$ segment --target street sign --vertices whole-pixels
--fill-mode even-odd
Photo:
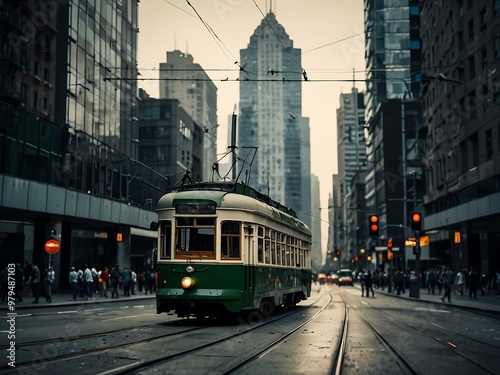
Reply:
[[[461,237],[460,232],[454,232],[454,243],[458,244],[459,243],[461,242]]]
[[[423,247],[429,245],[430,241],[430,237],[427,235],[423,236],[421,236],[420,239],[420,247]]]
[[[405,246],[410,247],[415,247],[416,245],[416,238],[408,238],[405,242]]]
[[[49,239],[45,244],[45,251],[49,254],[56,254],[60,249],[60,245],[58,241],[54,239]]]

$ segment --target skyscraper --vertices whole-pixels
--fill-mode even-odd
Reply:
[[[333,188],[333,209],[335,213],[335,219],[334,224],[336,228],[334,242],[338,249],[345,250],[341,252],[345,258],[352,249],[344,249],[349,242],[346,239],[352,229],[347,224],[349,210],[359,207],[352,207],[350,198],[355,194],[355,186],[354,177],[358,171],[362,170],[366,171],[366,148],[364,134],[364,113],[365,109],[364,100],[364,93],[360,93],[357,88],[353,87],[350,93],[342,93],[340,96],[340,104],[337,110],[337,133],[338,173],[335,177],[335,184]]]
[[[202,162],[203,171],[194,171],[196,175],[202,175],[204,180],[209,180],[212,176],[212,164],[217,161],[217,89],[215,85],[209,78],[207,74],[199,64],[195,63],[192,55],[183,53],[177,50],[167,52],[167,61],[160,64],[160,99],[178,99],[181,105],[190,116],[204,131],[204,152]]]
[[[395,256],[391,264],[400,267],[408,267],[407,261],[415,256],[411,248],[405,249],[406,227],[408,213],[416,209],[422,194],[421,189],[423,176],[422,171],[421,134],[421,113],[418,98],[420,83],[420,53],[421,49],[419,36],[420,12],[420,2],[416,0],[400,1],[387,1],[365,0],[365,59],[367,72],[365,101],[366,105],[365,116],[367,156],[366,193],[366,203],[368,212],[380,215],[380,236],[369,238],[366,249],[379,266],[390,267],[389,261],[381,265],[382,254],[375,254],[375,248],[384,245],[388,237],[392,237],[396,246],[406,250]]]
[[[239,165],[244,169],[239,179],[249,178],[250,185],[299,213],[311,211],[302,207],[302,179],[308,179],[307,186],[310,186],[310,172],[304,175],[302,164],[307,157],[303,157],[300,151],[307,152],[309,145],[302,147],[301,142],[309,142],[309,137],[301,138],[301,134],[307,134],[300,129],[306,123],[302,116],[302,99],[301,82],[304,72],[301,67],[301,50],[293,47],[293,42],[286,33],[284,27],[278,23],[274,13],[269,12],[254,32],[246,49],[240,50],[240,94],[238,128],[238,144],[240,157],[245,161]],[[257,154],[251,167],[247,164],[251,162],[248,147],[258,147]]]

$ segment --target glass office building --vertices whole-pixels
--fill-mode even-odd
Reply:
[[[67,283],[66,271],[71,266],[82,267],[85,262],[97,268],[117,262],[138,269],[150,266],[157,234],[149,230],[149,223],[155,219],[154,206],[162,192],[157,187],[147,183],[156,172],[138,161],[137,39],[138,0],[73,0],[62,2],[31,0],[22,1],[6,0],[0,2],[2,25],[0,29],[1,46],[4,58],[0,63],[0,234],[6,240],[0,243],[0,262],[36,262],[43,267],[51,263],[55,266],[62,286]],[[51,236],[61,242],[61,251],[51,256],[44,251],[44,244]]]

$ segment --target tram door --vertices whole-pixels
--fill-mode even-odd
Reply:
[[[246,307],[253,307],[253,299],[255,291],[255,269],[256,261],[255,248],[255,244],[253,236],[253,227],[244,227],[244,262],[245,275],[244,302]]]

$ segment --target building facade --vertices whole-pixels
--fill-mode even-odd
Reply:
[[[500,256],[497,248],[500,237],[500,128],[498,122],[500,115],[500,1],[480,1],[423,2],[422,13],[422,70],[424,83],[421,92],[423,111],[423,122],[426,131],[425,158],[427,165],[427,184],[424,199],[425,211],[424,226],[427,231],[431,231],[430,250],[433,256],[456,269],[473,267],[491,277],[498,271]]]
[[[301,137],[303,130],[301,80],[303,76],[301,65],[301,50],[293,47],[293,42],[286,33],[284,27],[278,23],[274,14],[270,12],[255,30],[246,49],[240,50],[240,94],[238,124],[238,143],[240,158],[244,159],[240,164],[241,180],[249,179],[249,184],[258,190],[292,209],[300,215],[301,212],[311,212],[302,207],[302,186],[310,186],[310,172],[305,175],[301,174],[306,169],[303,164],[302,150],[309,150],[309,145],[303,147]],[[249,150],[256,150],[256,155],[251,166],[252,156]]]
[[[335,219],[334,224],[336,229],[334,233],[335,237],[334,242],[336,249],[341,251],[341,258],[344,260],[351,260],[356,249],[353,246],[353,239],[351,235],[353,227],[349,223],[348,219],[349,211],[358,208],[357,205],[352,205],[352,198],[355,193],[353,190],[353,178],[359,171],[366,170],[366,147],[364,133],[364,113],[365,109],[364,100],[364,93],[360,93],[354,86],[350,93],[341,93],[339,101],[339,108],[337,108],[337,149],[338,171],[333,189],[334,204],[329,210],[333,210]]]
[[[217,88],[200,65],[195,63],[192,55],[183,53],[179,50],[167,51],[167,61],[164,63],[160,63],[160,99],[178,99],[180,103],[193,120],[205,131],[204,142],[204,154],[202,160],[202,171],[191,170],[194,174],[201,175],[203,180],[208,180],[212,178],[212,166],[217,160]]]
[[[152,253],[156,243],[156,232],[149,231],[149,223],[155,219],[154,207],[161,192],[144,183],[153,171],[137,161],[138,144],[136,67],[138,2],[134,0],[120,2],[104,1],[73,1],[61,2],[33,1],[4,1],[0,3],[2,22],[0,32],[2,50],[7,52],[0,63],[1,82],[0,169],[0,234],[9,240],[0,242],[0,262],[38,263],[41,268],[53,264],[58,276],[54,288],[68,286],[67,273],[71,265],[80,268],[86,263],[97,268],[117,263],[138,269],[152,264]],[[44,249],[45,242],[52,237],[60,242],[60,251],[50,256]]]
[[[153,169],[158,173],[151,182],[156,186],[164,186],[165,178],[167,181],[166,191],[184,181],[202,181],[202,170],[204,131],[186,112],[177,99],[155,99],[150,98],[141,100],[139,108],[139,160]],[[186,171],[190,172],[186,176]]]
[[[365,47],[367,78],[365,122],[366,132],[367,171],[365,184],[367,212],[380,216],[380,237],[370,237],[365,250],[371,252],[372,266],[405,268],[409,266],[407,257],[414,257],[411,248],[405,248],[405,239],[413,234],[408,227],[408,216],[415,207],[414,202],[421,202],[422,189],[423,181],[421,114],[418,99],[421,78],[420,65],[421,48],[419,36],[420,14],[420,2],[415,0],[401,1],[387,1],[365,0]],[[400,248],[391,263],[381,263],[379,259],[385,259],[388,238],[394,238],[395,247]],[[376,250],[383,253],[376,255]]]

